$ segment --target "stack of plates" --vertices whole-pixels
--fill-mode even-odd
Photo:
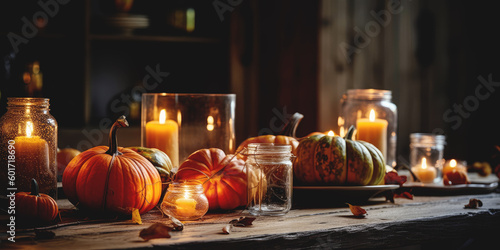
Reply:
[[[121,31],[127,35],[131,35],[134,29],[138,29],[147,28],[149,25],[149,18],[143,15],[121,14],[110,16],[104,18],[104,21],[107,26],[117,29]]]

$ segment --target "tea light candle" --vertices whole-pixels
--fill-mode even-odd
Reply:
[[[452,172],[453,170],[467,172],[466,166],[465,166],[459,162],[456,161],[458,160],[453,159],[449,161],[448,161],[443,168],[443,175],[445,175],[449,172]]]
[[[164,109],[160,111],[159,121],[151,121],[146,124],[146,146],[148,147],[160,149],[168,155],[172,162],[175,167],[179,166],[179,132],[178,124],[174,120],[166,119],[166,110]]]
[[[432,166],[427,166],[425,156],[422,160],[421,166],[416,166],[411,168],[411,169],[421,182],[426,183],[433,183],[437,175],[437,173],[436,169]]]
[[[190,198],[188,194],[184,194],[186,195],[182,198],[177,199],[175,203],[176,205],[176,213],[181,216],[186,217],[191,217],[195,215],[196,215],[196,207],[197,203],[195,199],[191,198]]]
[[[364,118],[365,119],[357,119],[356,127],[357,129],[357,139],[365,141],[370,143],[377,147],[381,152],[386,159],[387,143],[387,131],[388,121],[381,119],[376,119],[375,115],[375,111],[372,109],[370,112],[368,119]]]

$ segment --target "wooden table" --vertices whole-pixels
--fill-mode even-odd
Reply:
[[[132,224],[131,220],[119,220],[93,223],[84,221],[80,224],[49,229],[56,234],[53,239],[35,239],[34,231],[17,231],[16,236],[16,243],[7,243],[3,240],[1,248],[70,249],[116,249],[139,248],[213,249],[235,249],[246,248],[251,249],[316,248],[388,248],[414,245],[442,247],[450,249],[469,244],[475,248],[484,246],[497,248],[500,229],[500,193],[484,194],[433,197],[415,196],[413,200],[397,198],[394,203],[388,202],[381,198],[372,199],[361,205],[368,213],[364,218],[355,218],[345,204],[337,207],[323,208],[308,208],[292,209],[287,215],[279,217],[257,217],[252,226],[233,228],[232,234],[222,234],[222,228],[231,220],[246,215],[244,211],[235,211],[223,214],[208,214],[201,220],[194,222],[185,222],[184,230],[179,232],[171,232],[171,239],[155,239],[145,242],[138,236],[140,230],[146,228],[155,222],[160,222],[165,220],[157,209],[142,216],[143,225]],[[469,203],[469,198],[478,198],[483,202],[483,206],[476,209],[465,209],[464,205]],[[71,209],[71,204],[66,200],[58,200],[61,209]]]

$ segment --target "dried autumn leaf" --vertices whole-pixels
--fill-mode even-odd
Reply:
[[[358,217],[362,217],[367,214],[366,210],[365,210],[359,206],[352,205],[348,203],[345,204],[348,204],[350,209],[354,216]]]
[[[171,228],[161,223],[155,223],[149,227],[140,231],[139,236],[146,241],[157,238],[171,238],[170,234],[169,233],[171,230]]]
[[[408,199],[413,200],[413,195],[409,192],[405,192],[407,191],[399,193],[395,192],[394,194],[394,198],[404,198]]]
[[[252,222],[257,218],[255,217],[240,217],[239,219],[235,219],[230,221],[229,224],[231,224],[235,226],[243,227],[252,225]]]
[[[384,181],[386,185],[393,184],[397,184],[401,186],[407,181],[407,177],[405,176],[400,176],[395,172],[387,172],[384,177]]]
[[[232,224],[230,224],[226,225],[226,226],[222,228],[222,232],[225,234],[230,234],[232,230],[233,226]]]
[[[142,220],[138,209],[136,208],[135,207],[132,211],[132,222],[140,225],[141,223],[142,225]]]
[[[172,231],[182,231],[184,227],[183,223],[174,217],[170,215],[169,220],[170,218],[169,225],[170,226]]]
[[[482,201],[478,199],[473,198],[469,200],[469,204],[467,204],[463,207],[466,208],[470,208],[474,209],[480,207],[484,206],[483,205]]]

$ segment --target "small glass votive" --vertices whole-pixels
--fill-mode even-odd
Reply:
[[[176,169],[191,153],[203,148],[219,148],[228,153],[233,153],[235,149],[235,110],[236,94],[194,94],[146,93],[142,95],[141,134],[142,146],[147,147],[157,148],[165,152],[170,158],[173,164]]]
[[[49,99],[45,98],[8,98],[7,112],[0,119],[0,141],[5,144],[0,148],[0,161],[3,168],[0,172],[0,180],[1,194],[8,194],[11,192],[31,192],[31,180],[34,179],[38,182],[40,192],[48,195],[57,200],[57,132],[58,126],[56,120],[49,112]]]
[[[252,143],[247,146],[246,156],[247,156],[245,164],[247,172],[248,194],[248,211],[254,215],[284,215],[290,211],[292,203],[292,194],[293,182],[292,161],[293,155],[291,152],[291,145],[267,143]]]
[[[443,158],[444,145],[446,144],[444,135],[429,134],[423,133],[412,133],[410,136],[410,159],[411,169],[421,183],[435,183],[440,181],[442,177],[441,173],[444,161]]]
[[[199,219],[206,214],[209,208],[208,200],[204,193],[202,184],[195,182],[186,182],[182,183],[170,183],[161,205],[161,208],[164,213],[177,219],[190,221]]]
[[[447,173],[450,172],[454,171],[452,170],[461,171],[467,173],[467,162],[463,160],[460,160],[452,159],[447,161],[446,162],[445,164],[444,164],[442,172],[443,176]]]

